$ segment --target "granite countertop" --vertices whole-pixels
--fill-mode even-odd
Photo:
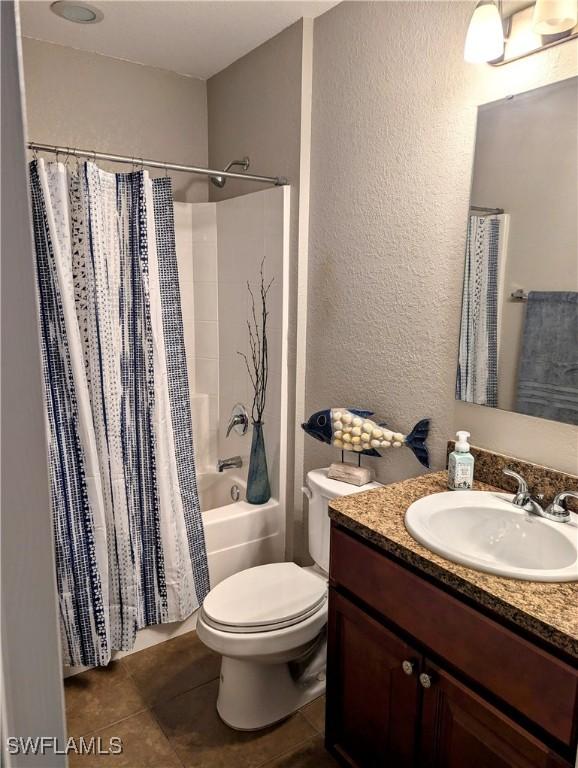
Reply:
[[[432,552],[414,539],[405,528],[404,517],[407,508],[415,501],[425,496],[447,490],[447,471],[424,475],[380,488],[335,499],[330,502],[329,515],[334,521],[438,580],[553,646],[578,659],[578,582],[566,583],[531,582],[506,578],[474,570],[450,561]],[[481,482],[474,482],[475,490],[498,491],[503,490]]]

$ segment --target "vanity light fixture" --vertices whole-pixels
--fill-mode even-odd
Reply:
[[[538,34],[546,36],[566,32],[573,29],[578,24],[578,3],[574,0],[537,0],[534,8],[533,19],[533,30]]]
[[[578,38],[578,0],[538,0],[529,4],[504,19],[501,0],[481,0],[477,5],[470,21],[464,49],[464,60],[470,63],[486,63],[498,67],[560,44]]]
[[[90,24],[100,22],[104,16],[103,12],[97,8],[84,2],[73,2],[70,0],[58,0],[50,4],[50,10],[58,16],[68,21],[83,24]]]
[[[481,0],[476,7],[469,24],[464,49],[464,58],[466,62],[478,64],[498,60],[504,55],[504,33],[501,13],[499,7],[491,0]]]

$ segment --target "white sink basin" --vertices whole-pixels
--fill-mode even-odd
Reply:
[[[406,528],[415,539],[432,551],[450,560],[478,570],[517,579],[553,582],[578,581],[578,516],[574,515],[568,523],[552,522],[517,508],[509,502],[513,495],[476,491],[456,491],[429,495],[412,504],[406,512],[405,521]]]

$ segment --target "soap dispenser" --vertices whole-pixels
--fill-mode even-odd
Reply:
[[[474,458],[470,451],[470,446],[468,440],[470,433],[463,431],[457,431],[457,439],[454,451],[450,454],[448,462],[448,486],[449,490],[468,490],[472,489],[474,477]]]

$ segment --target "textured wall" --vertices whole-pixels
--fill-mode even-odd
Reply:
[[[432,416],[431,454],[434,468],[444,466],[445,444],[456,428],[471,428],[474,444],[499,447],[494,437],[507,422],[515,442],[502,433],[499,445],[502,451],[510,446],[522,457],[558,465],[564,464],[563,453],[577,463],[578,432],[551,423],[454,403],[455,368],[466,226],[473,155],[477,105],[575,74],[577,45],[574,41],[505,68],[474,67],[463,62],[463,42],[474,2],[344,3],[314,21],[313,109],[309,305],[306,399],[309,411],[340,404],[370,406],[404,433],[421,417]],[[390,481],[420,473],[422,469],[405,448],[373,462],[380,479]],[[305,469],[325,465],[337,454],[318,443],[307,440]],[[561,447],[555,435],[563,434],[565,442]]]
[[[290,180],[295,202],[298,192],[300,133],[301,88],[302,22],[298,22],[241,58],[207,81],[209,141],[209,159],[212,167],[222,168],[229,162],[249,155],[251,162],[249,171],[260,175],[285,176]],[[229,179],[222,190],[210,185],[211,200],[226,199],[261,189],[261,185]]]
[[[472,147],[475,112],[467,103],[465,81],[454,74],[462,68],[463,34],[468,23],[469,5],[460,3],[344,3],[316,20],[314,30],[312,165],[307,395],[308,410],[339,405],[369,406],[398,430],[407,433],[419,418],[432,417],[432,462],[437,468],[443,464],[446,440],[452,429],[456,334],[469,180],[468,160]],[[423,471],[407,449],[390,449],[385,459],[373,461],[380,479],[391,481]],[[306,468],[325,465],[336,453],[308,440]]]
[[[37,142],[99,150],[111,153],[200,166],[207,165],[207,126],[206,85],[204,81],[133,63],[35,40],[23,38],[23,50],[29,137]],[[207,178],[188,174],[172,174],[176,200],[202,203],[207,200]],[[118,166],[109,166],[99,163],[101,167],[118,170]],[[152,176],[165,174],[151,171]]]

